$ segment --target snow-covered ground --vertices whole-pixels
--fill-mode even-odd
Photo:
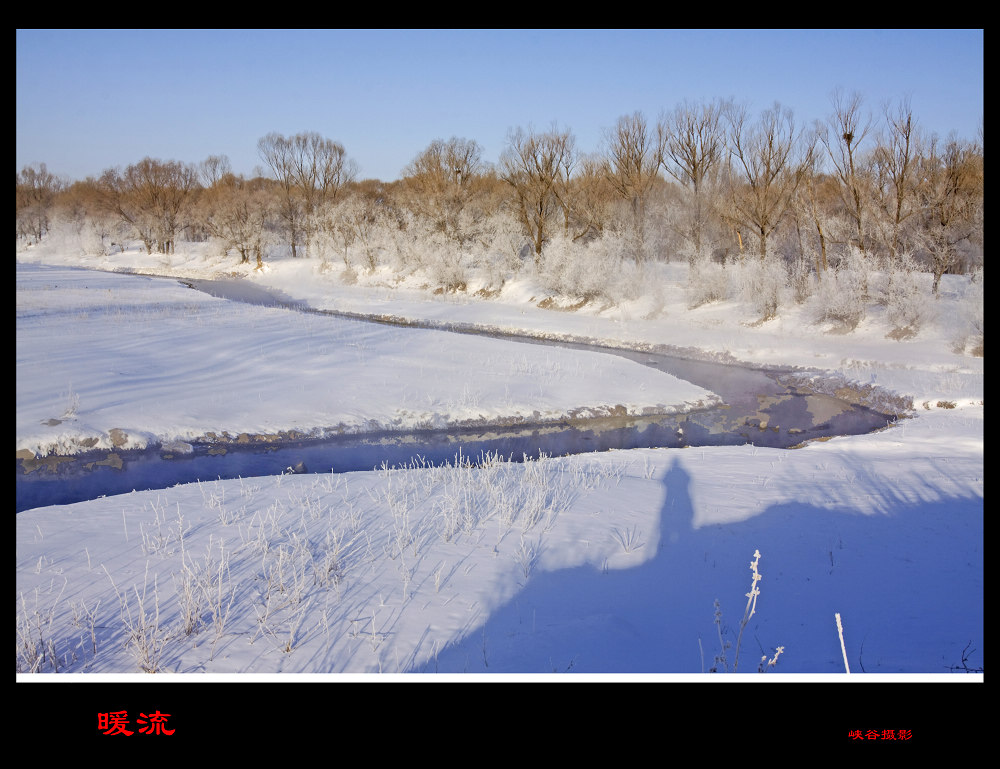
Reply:
[[[442,335],[441,331],[403,328],[253,306],[206,296],[174,281],[27,265],[18,271],[18,449],[41,455],[205,440],[206,433],[268,435],[294,431],[309,437],[378,430],[409,430],[501,422],[537,422],[622,411],[629,414],[670,413],[712,406],[719,398],[701,388],[613,355],[583,355],[567,350],[464,335]]]
[[[983,360],[961,350],[968,279],[946,275],[934,318],[911,340],[891,341],[876,307],[852,334],[829,334],[809,320],[808,306],[788,305],[777,319],[760,325],[735,300],[686,309],[684,265],[664,265],[658,296],[611,308],[539,309],[540,290],[528,280],[511,282],[498,297],[433,293],[417,283],[366,274],[350,286],[312,260],[277,260],[243,278],[318,309],[635,347],[665,345],[699,356],[823,370],[829,382],[856,382],[872,400],[912,400],[913,412],[889,430],[783,450],[754,446],[616,451],[513,464],[495,456],[485,467],[429,467],[218,480],[24,511],[16,516],[18,669],[77,674],[86,680],[149,669],[172,674],[475,673],[694,674],[720,667],[750,673],[782,651],[768,674],[843,674],[846,660],[852,674],[940,674],[967,681],[953,670],[983,668]],[[17,254],[17,447],[20,454],[169,445],[177,452],[204,436],[306,434],[559,418],[568,414],[685,410],[713,402],[712,392],[616,356],[352,320],[215,299],[171,281],[112,271],[205,278],[238,272],[233,264],[192,245],[174,255],[89,257],[45,244]],[[759,597],[740,638],[758,550]]]

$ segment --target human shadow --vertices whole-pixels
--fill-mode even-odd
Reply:
[[[746,607],[754,552],[760,550],[761,596],[743,637],[738,671],[756,671],[762,656],[772,657],[779,644],[788,650],[775,669],[779,672],[841,673],[844,665],[833,616],[842,611],[850,623],[852,672],[948,672],[949,664],[960,664],[962,647],[972,638],[981,655],[983,635],[983,550],[968,533],[949,547],[945,535],[950,527],[981,527],[983,500],[975,495],[918,503],[893,496],[892,489],[870,489],[880,501],[877,513],[864,515],[847,508],[825,508],[793,503],[776,504],[748,520],[696,526],[691,477],[677,456],[661,478],[663,492],[658,537],[649,532],[632,568],[600,568],[590,565],[533,574],[517,596],[491,614],[485,625],[436,655],[415,672],[486,673],[696,673],[710,670],[731,671],[736,663],[737,629]],[[938,564],[933,582],[926,575],[934,561]],[[716,598],[721,608],[721,620],[715,624]]]
[[[643,532],[641,547],[634,552],[636,560],[649,558],[634,568],[598,568],[591,564],[556,571],[536,572],[513,600],[493,612],[485,626],[438,654],[417,672],[636,672],[663,670],[682,645],[692,643],[690,635],[683,640],[670,629],[687,626],[692,618],[678,615],[670,590],[649,589],[651,585],[685,585],[683,561],[675,555],[691,545],[694,511],[690,494],[691,478],[676,459],[661,480],[665,493],[659,516],[660,533]],[[644,548],[657,548],[651,559]],[[692,661],[697,665],[697,640]],[[572,649],[586,649],[585,654],[575,654]],[[657,636],[656,644],[648,642],[651,636]],[[710,616],[711,602],[704,610]]]

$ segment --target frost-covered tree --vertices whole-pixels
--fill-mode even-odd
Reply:
[[[473,250],[474,263],[485,282],[485,287],[489,290],[499,289],[512,276],[518,273],[522,265],[521,255],[528,243],[518,219],[510,211],[500,210],[487,216],[483,222],[477,243]]]
[[[854,330],[865,317],[869,300],[869,287],[872,267],[866,257],[857,246],[851,245],[845,249],[819,286],[814,299],[814,320],[819,323],[832,323],[837,330],[847,331]]]
[[[811,248],[803,245],[801,249],[802,255],[812,254],[815,273],[820,279],[829,267],[828,247],[829,233],[828,219],[830,209],[824,204],[831,196],[832,179],[821,172],[821,157],[817,149],[820,133],[815,129],[806,133],[804,137],[804,155],[802,180],[793,202],[793,213],[800,222],[809,222],[811,231],[815,233],[815,247]],[[806,241],[811,240],[803,234],[802,239]]]
[[[878,298],[879,303],[885,307],[886,317],[890,330],[887,337],[898,340],[907,339],[915,335],[932,316],[934,309],[934,302],[929,302],[924,282],[917,266],[910,254],[904,252],[886,258],[886,263],[882,271],[882,286]]]
[[[984,279],[983,268],[979,267],[970,274],[970,281],[963,295],[960,316],[966,325],[956,342],[956,349],[963,350],[971,343],[971,354],[982,357],[984,340]]]
[[[734,279],[741,299],[747,305],[758,315],[757,323],[762,323],[775,318],[782,303],[788,280],[788,273],[782,260],[775,255],[770,254],[760,259],[753,259],[736,266]]]
[[[324,231],[333,236],[342,247],[345,266],[350,270],[352,266],[349,254],[352,247],[362,258],[365,266],[369,272],[374,272],[378,266],[382,231],[389,224],[383,216],[377,201],[366,195],[355,193],[344,197],[334,205],[327,207],[327,213],[324,219]]]
[[[258,140],[258,153],[278,184],[280,191],[278,211],[287,235],[292,257],[298,257],[298,247],[302,239],[304,211],[302,201],[297,193],[296,180],[290,142],[280,134],[272,133]]]

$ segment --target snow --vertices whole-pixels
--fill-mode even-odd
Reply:
[[[883,432],[814,442],[794,451],[747,446],[615,451],[514,463],[497,458],[483,466],[421,467],[215,480],[25,511],[16,515],[17,630],[42,629],[61,673],[86,681],[129,678],[147,664],[171,679],[242,675],[287,681],[288,674],[368,680],[372,673],[411,680],[418,671],[493,680],[494,676],[703,679],[721,649],[714,602],[718,599],[730,671],[758,550],[761,593],[740,643],[739,674],[784,650],[766,676],[846,677],[834,614],[841,614],[851,678],[982,680],[982,675],[953,675],[967,649],[969,668],[983,667],[983,360],[958,348],[965,278],[947,275],[934,319],[913,340],[891,341],[875,309],[852,334],[826,334],[796,305],[757,326],[736,301],[685,309],[682,265],[665,265],[662,307],[645,302],[567,311],[539,309],[537,287],[521,280],[489,300],[468,293],[434,294],[418,284],[372,274],[349,286],[311,260],[274,260],[264,272],[243,271],[243,279],[319,310],[405,319],[425,327],[409,328],[222,300],[150,274],[209,279],[238,270],[196,246],[180,246],[177,255],[86,257],[45,244],[17,254],[17,449],[39,453],[188,444],[209,434],[311,434],[525,420],[542,421],[622,407],[633,413],[697,408],[714,400],[707,390],[617,356],[438,331],[426,326],[467,327],[632,347],[667,345],[702,357],[801,367],[810,375],[869,388],[869,395],[913,402],[907,417]],[[200,597],[194,618],[185,620],[185,595]],[[141,642],[126,642],[129,624]],[[19,682],[45,677],[18,672]]]
[[[567,350],[457,335],[442,347],[440,331],[408,329],[252,306],[208,297],[172,281],[44,267],[26,267],[18,271],[18,448],[38,454],[79,452],[82,448],[143,448],[152,443],[197,440],[208,432],[265,435],[296,430],[311,437],[374,430],[400,430],[495,422],[554,421],[584,411],[595,415],[619,408],[630,414],[678,412],[712,405],[718,397],[701,388],[612,355],[580,355]],[[115,427],[121,432],[117,444],[109,433]],[[60,419],[73,401],[72,418]],[[44,309],[49,300],[58,303],[49,314]]]

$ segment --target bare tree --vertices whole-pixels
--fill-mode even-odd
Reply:
[[[205,187],[211,187],[217,184],[225,177],[232,174],[231,164],[229,158],[224,155],[213,155],[205,159],[199,166],[199,174],[202,182]]]
[[[263,267],[264,238],[271,211],[271,196],[267,180],[258,178],[247,181],[244,177],[226,173],[202,193],[199,202],[199,218],[209,233],[221,241],[226,251],[235,250],[240,254],[240,264],[249,263],[251,255],[255,257],[258,270]]]
[[[65,186],[57,177],[48,171],[45,163],[26,166],[16,174],[16,221],[18,237],[26,238],[38,243],[49,228],[49,217],[54,197]]]
[[[799,210],[799,216],[810,223],[816,234],[817,246],[813,254],[814,258],[813,266],[817,276],[820,280],[829,267],[829,247],[831,239],[829,232],[829,223],[831,216],[831,201],[839,200],[839,192],[836,180],[822,172],[823,153],[819,148],[819,138],[822,127],[818,125],[803,136],[802,174],[801,183],[796,195],[795,204]]]
[[[499,162],[499,175],[514,191],[517,213],[533,244],[536,261],[540,258],[543,246],[549,233],[554,216],[564,210],[569,179],[576,157],[574,138],[570,132],[554,127],[545,133],[527,132],[520,128],[510,132]]]
[[[356,178],[357,170],[353,161],[347,158],[345,149],[340,143],[321,137],[317,132],[299,133],[291,138],[293,167],[296,183],[303,197],[307,219],[307,235],[311,226],[308,222],[325,203],[335,203],[343,187]]]
[[[702,238],[707,216],[706,188],[713,174],[725,157],[726,140],[723,122],[724,106],[721,102],[694,104],[685,102],[675,108],[672,113],[662,115],[657,126],[659,150],[659,160],[665,171],[690,192],[693,198],[693,207],[690,229],[687,235],[693,245],[695,253],[702,253]]]
[[[832,96],[834,110],[820,136],[834,167],[835,174],[840,181],[843,205],[854,226],[857,247],[864,253],[868,251],[865,234],[870,196],[868,188],[870,177],[869,168],[865,166],[862,146],[872,131],[873,119],[862,111],[863,98],[856,92],[847,97],[837,89]]]
[[[887,107],[885,111],[886,126],[878,141],[873,158],[873,172],[874,192],[877,201],[880,239],[886,247],[890,259],[894,262],[900,251],[903,239],[903,226],[917,210],[916,164],[918,152],[918,140],[916,124],[908,100],[904,100],[893,110]]]
[[[594,154],[580,157],[569,181],[570,188],[566,200],[567,204],[564,208],[567,225],[567,231],[573,241],[601,236],[611,218],[616,193],[609,182],[606,171],[606,160],[601,156]]]
[[[960,266],[959,245],[973,239],[982,220],[983,186],[983,155],[976,144],[952,137],[942,145],[934,136],[920,162],[919,196],[924,212],[924,245],[931,258],[933,278],[933,293],[937,295],[941,277]]]
[[[465,225],[470,207],[483,188],[475,182],[484,168],[481,148],[475,141],[454,137],[447,141],[436,139],[416,157],[402,172],[409,206],[414,212],[426,217],[432,222],[435,229],[461,244],[472,235]]]
[[[121,219],[106,188],[91,176],[84,180],[74,182],[60,189],[53,201],[53,214],[61,222],[73,228],[86,252],[107,255],[112,247],[133,236],[131,227]]]
[[[290,141],[281,135],[273,132],[258,140],[258,153],[262,160],[270,170],[279,185],[280,193],[279,215],[284,224],[288,234],[292,257],[296,257],[300,234],[303,227],[303,205],[297,193],[295,172]]]
[[[193,166],[176,161],[160,161],[148,157],[122,170],[112,169],[106,170],[101,179],[119,216],[134,228],[136,235],[143,240],[148,254],[155,248],[161,253],[173,253],[176,235],[183,226],[184,209],[197,185],[198,170]]]
[[[288,138],[273,132],[258,141],[258,153],[280,184],[283,194],[281,213],[288,229],[293,257],[297,256],[297,247],[300,233],[308,256],[310,240],[316,229],[318,214],[325,205],[335,203],[343,188],[357,176],[357,165],[347,157],[343,145],[312,132],[304,132]]]
[[[606,175],[617,195],[629,205],[632,216],[632,222],[637,242],[637,261],[645,258],[645,239],[646,198],[656,180],[660,161],[656,138],[650,131],[645,117],[639,111],[620,117],[615,126],[606,135]]]
[[[780,223],[791,202],[803,173],[803,164],[798,154],[799,138],[791,111],[776,103],[762,113],[755,124],[748,122],[745,108],[734,106],[726,111],[730,129],[730,215],[740,224],[749,228],[758,237],[760,257],[766,258],[768,238]]]

